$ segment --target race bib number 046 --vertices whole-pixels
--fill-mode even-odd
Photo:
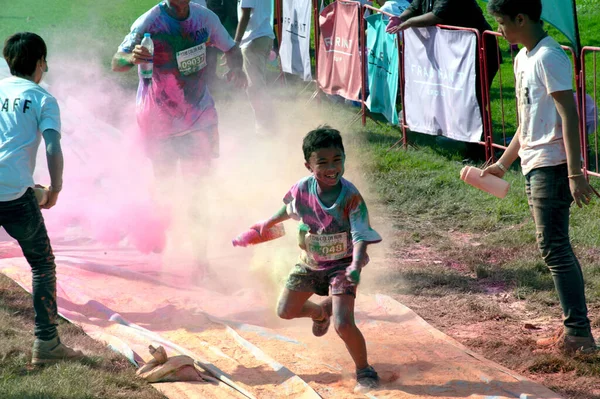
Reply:
[[[307,252],[314,257],[315,260],[320,261],[330,261],[342,259],[347,257],[348,242],[347,241],[347,232],[342,232],[344,233],[321,235],[317,235],[307,234],[305,238]]]
[[[201,70],[207,65],[206,58],[206,44],[201,44],[176,53],[176,56],[179,72],[184,75],[189,75],[196,72]]]

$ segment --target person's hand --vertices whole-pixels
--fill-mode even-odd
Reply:
[[[135,65],[141,64],[145,64],[149,63],[153,61],[153,55],[144,47],[140,45],[136,45],[131,53],[131,57],[130,62]]]
[[[392,17],[391,17],[386,28],[386,32],[391,34],[395,34],[404,30],[410,27],[408,24],[408,20],[403,22],[401,18],[396,16]]]
[[[51,186],[48,191],[48,198],[45,204],[44,204],[39,208],[45,209],[49,209],[56,205],[58,198],[59,192],[57,191],[53,191]]]
[[[233,83],[234,86],[239,89],[245,89],[248,84],[246,75],[244,71],[240,68],[233,68],[228,71],[225,75],[227,81]]]
[[[262,237],[264,232],[265,232],[272,227],[272,224],[269,218],[268,220],[266,220],[260,221],[251,226],[250,228],[255,230],[259,232],[259,233]]]
[[[483,177],[488,174],[490,174],[500,178],[503,178],[506,169],[504,167],[504,169],[498,164],[500,163],[495,163],[487,167],[482,171],[480,176]]]
[[[361,267],[353,262],[351,265],[346,268],[346,272],[345,275],[347,280],[357,285],[360,281],[360,275]]]
[[[571,193],[574,200],[579,208],[582,208],[582,204],[588,205],[593,197],[595,195],[600,197],[600,195],[588,182],[583,174],[575,176],[569,178],[569,184]]]

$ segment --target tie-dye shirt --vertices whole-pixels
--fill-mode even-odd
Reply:
[[[155,6],[136,20],[119,48],[121,52],[131,53],[136,45],[140,44],[144,33],[150,33],[154,46],[154,63],[152,83],[148,84],[140,77],[136,101],[138,123],[142,130],[148,137],[161,138],[182,134],[192,130],[204,130],[217,124],[213,99],[206,85],[204,78],[206,63],[206,46],[213,46],[223,51],[231,50],[235,43],[213,12],[196,4],[190,3],[190,16],[181,22],[167,14],[164,2]]]
[[[352,262],[353,244],[362,241],[369,243],[376,243],[382,240],[380,235],[371,228],[366,204],[357,188],[347,180],[341,179],[342,189],[335,203],[330,207],[325,206],[318,197],[316,179],[312,175],[302,179],[293,186],[285,196],[283,200],[286,205],[288,215],[295,220],[300,220],[309,230],[304,239],[306,249],[302,250],[300,257],[302,263],[313,269],[323,270],[343,265],[348,265]]]

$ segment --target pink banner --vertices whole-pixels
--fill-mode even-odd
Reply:
[[[319,19],[320,30],[317,79],[320,87],[326,94],[339,95],[348,99],[358,101],[362,83],[359,48],[359,9],[360,3],[335,1],[321,11]]]

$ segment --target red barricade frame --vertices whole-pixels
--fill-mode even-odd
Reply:
[[[366,47],[366,38],[367,24],[364,15],[366,10],[384,15],[390,18],[395,16],[394,15],[366,4],[362,6],[364,10],[361,20],[361,30],[360,32],[362,36],[363,50],[361,54],[361,58],[363,67],[362,98],[361,104],[362,118],[362,123],[364,127],[366,124],[366,94],[367,78],[365,70],[368,70],[368,62],[367,55],[365,51]],[[396,34],[398,39],[399,46],[398,47],[399,63],[398,67],[400,68],[402,55],[400,34]],[[403,109],[403,120],[404,118],[404,109],[403,100],[404,96],[401,90],[401,82],[403,81],[403,77],[401,75],[398,88],[401,96],[401,102]],[[406,135],[403,126],[403,121],[399,121],[402,132],[403,140]]]
[[[476,142],[484,146],[487,160],[491,152],[490,141],[488,137],[488,133],[487,124],[489,119],[486,114],[488,108],[486,103],[486,99],[489,95],[486,85],[482,76],[487,76],[484,67],[482,43],[482,38],[480,33],[477,29],[452,26],[439,24],[435,26],[441,29],[473,32],[476,36],[477,55],[479,63],[479,81],[475,84],[480,84],[482,92],[482,102],[481,106],[483,130],[482,133],[483,141]],[[405,82],[404,59],[405,55],[404,46],[404,36],[402,33],[401,47],[401,54],[399,60],[400,65],[401,87],[402,119],[401,123],[403,134],[403,144],[406,149],[408,142],[406,131],[409,127],[406,123],[405,90]]]
[[[581,56],[580,60],[581,64],[581,105],[579,109],[582,137],[582,146],[586,149],[583,151],[584,163],[584,171],[586,175],[597,177],[600,177],[598,166],[599,157],[598,154],[598,110],[596,94],[597,84],[596,54],[600,52],[600,47],[584,46],[581,51]],[[594,141],[595,143],[595,171],[589,170],[590,163],[588,149],[590,146],[586,126],[586,92],[587,78],[585,57],[586,53],[593,53],[594,55],[593,63],[594,75],[593,79],[594,85],[594,95],[593,97],[596,115],[595,116],[595,130],[596,137]]]
[[[485,147],[486,159],[492,162],[495,158],[494,149],[505,150],[508,146],[494,143],[493,117],[491,103],[490,83],[486,72],[488,65],[486,54],[489,50],[485,38],[489,36],[502,37],[500,33],[488,30],[481,33],[477,29],[445,25],[435,25],[441,29],[469,31],[475,34],[477,39],[477,55],[479,63],[479,81],[475,83],[481,85],[482,105],[483,140],[477,143]],[[598,143],[599,139],[595,138],[596,171],[589,170],[590,161],[588,151],[590,145],[586,129],[586,79],[587,75],[585,57],[589,53],[594,53],[594,102],[596,102],[596,90],[597,86],[595,53],[600,53],[600,47],[587,46],[582,48],[579,58],[572,47],[562,45],[563,49],[571,54],[574,70],[577,109],[579,113],[579,129],[584,165],[583,169],[586,176],[593,176],[600,177],[600,170],[598,170]],[[366,23],[364,16],[367,10],[385,15],[391,18],[393,15],[369,5],[361,5],[359,1],[347,0],[336,0],[343,3],[356,4],[360,20],[358,45],[360,53],[361,77],[361,107],[360,114],[364,127],[367,118],[366,97],[367,78],[366,71],[367,60],[366,47]],[[405,99],[404,35],[402,31],[398,35],[399,45],[399,91],[402,114],[399,121],[399,126],[402,133],[401,140],[405,149],[408,145]],[[320,29],[319,22],[320,11],[319,6],[319,0],[312,0],[313,18],[314,52],[315,72],[313,78],[316,86],[316,90],[311,99],[317,98],[322,91],[318,81]],[[503,143],[506,144],[505,118],[501,61],[496,75],[499,81],[502,114],[503,136]],[[275,8],[279,39],[281,42],[282,30],[282,0],[275,0]],[[499,56],[501,49],[497,47],[492,50],[497,51]],[[598,122],[596,117],[596,129],[597,133]],[[515,107],[518,107],[515,96]],[[518,124],[518,111],[516,115]]]

